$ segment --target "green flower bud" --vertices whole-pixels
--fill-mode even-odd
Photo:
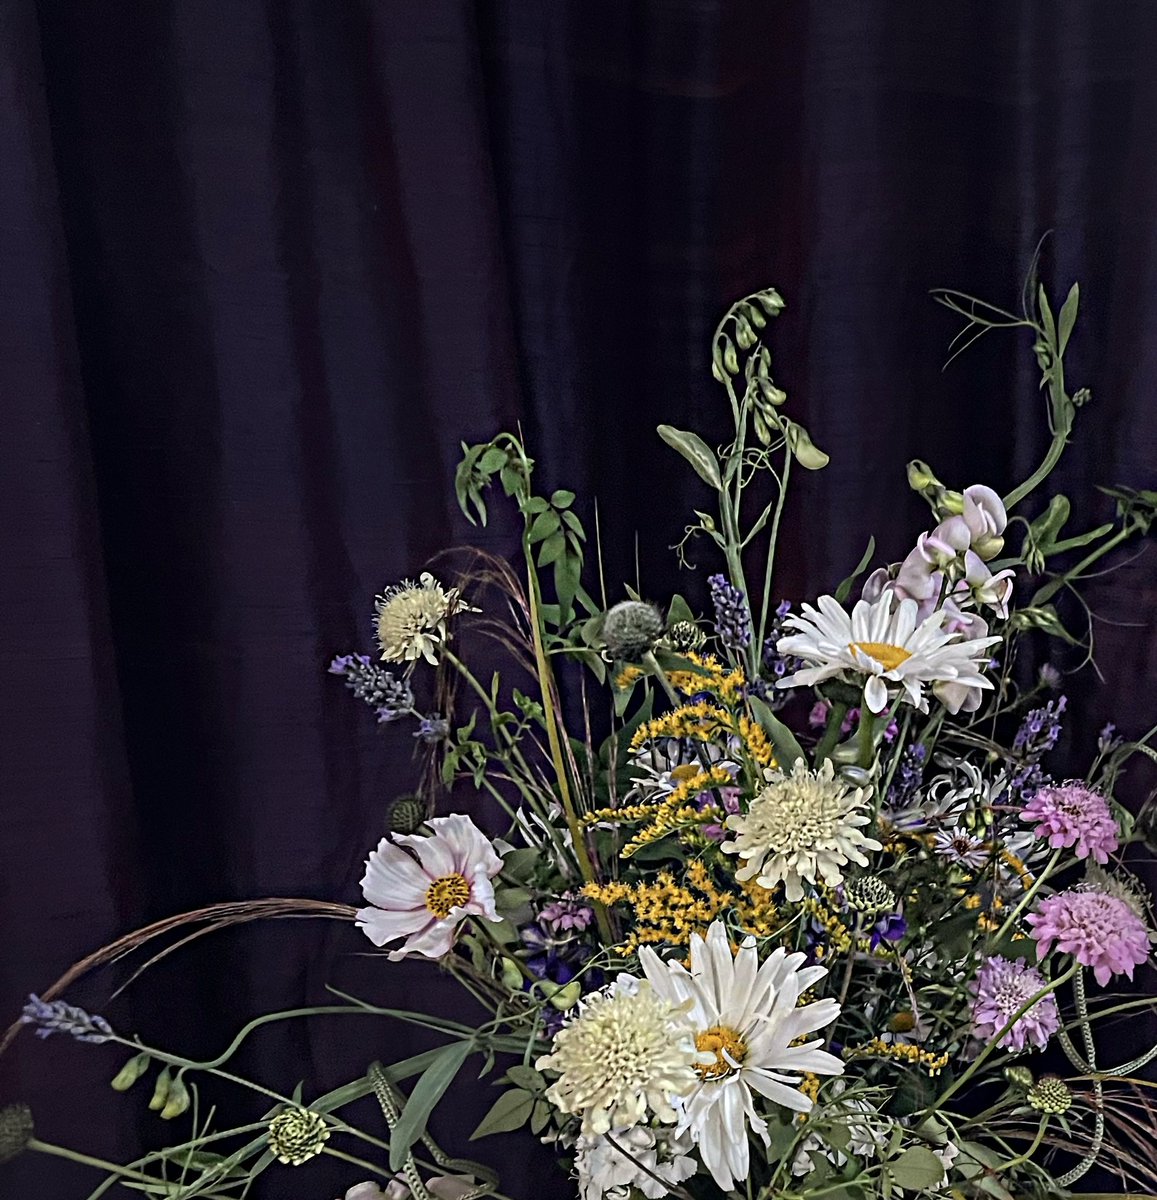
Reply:
[[[684,620],[673,623],[668,630],[665,639],[666,643],[677,653],[683,654],[699,651],[705,644],[707,637],[706,633],[693,622]]]
[[[809,470],[819,470],[826,466],[830,460],[828,455],[813,444],[806,430],[794,423],[785,421],[783,425],[786,439],[792,454],[802,467]]]
[[[516,963],[509,958],[504,957],[501,961],[500,965],[501,979],[504,986],[511,992],[518,992],[522,990],[524,978]]]
[[[7,1163],[22,1153],[34,1136],[34,1125],[30,1108],[24,1103],[14,1103],[0,1109],[0,1164]]]
[[[1054,1075],[1042,1079],[1029,1091],[1027,1099],[1030,1106],[1040,1112],[1052,1115],[1062,1115],[1072,1106],[1072,1095],[1066,1084]]]
[[[869,916],[892,911],[895,907],[897,900],[895,892],[880,877],[873,875],[867,875],[850,880],[845,885],[845,898],[849,908]]]
[[[663,617],[655,606],[645,602],[628,600],[617,604],[605,613],[602,629],[602,639],[607,653],[612,659],[629,662],[639,661],[647,653],[652,650],[663,633]]]
[[[579,980],[574,980],[559,989],[549,998],[551,1005],[560,1011],[565,1012],[575,1005],[581,997],[581,984]]]
[[[191,1106],[191,1096],[179,1073],[171,1080],[168,1090],[165,1103],[160,1113],[161,1119],[170,1120],[180,1116]]]
[[[148,1107],[150,1111],[160,1112],[165,1106],[172,1081],[172,1077],[169,1067],[165,1066],[159,1073],[156,1080],[153,1095],[149,1102]]]
[[[148,1069],[152,1061],[149,1054],[142,1052],[127,1061],[109,1085],[118,1092],[124,1092],[130,1089],[135,1083]]]
[[[387,828],[391,833],[410,834],[415,833],[427,818],[427,806],[417,795],[403,794],[391,801],[387,809]]]
[[[1023,1065],[1011,1065],[1004,1069],[1003,1074],[1006,1080],[1013,1085],[1025,1089],[1031,1088],[1034,1083],[1034,1077],[1031,1069]]]

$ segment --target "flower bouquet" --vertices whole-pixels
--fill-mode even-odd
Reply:
[[[584,574],[587,536],[569,491],[538,494],[526,448],[510,433],[465,449],[455,484],[465,514],[483,524],[498,492],[519,510],[525,568],[476,552],[457,576],[430,572],[386,590],[376,603],[374,654],[344,653],[328,668],[383,723],[411,722],[424,769],[420,788],[389,806],[386,836],[368,853],[361,906],[280,900],[218,906],[140,930],[87,960],[83,970],[178,932],[182,939],[243,919],[309,913],[352,922],[380,953],[383,974],[400,958],[423,959],[461,984],[473,1018],[466,1023],[379,1007],[366,998],[258,1018],[216,1059],[197,1062],[122,1034],[61,998],[79,969],[27,1005],[21,1021],[38,1032],[122,1045],[130,1054],[112,1087],[151,1090],[150,1109],[190,1125],[175,1143],[122,1166],[39,1141],[24,1106],[3,1110],[0,1155],[31,1149],[77,1157],[105,1172],[90,1200],[119,1187],[182,1200],[246,1196],[257,1176],[335,1154],[350,1169],[348,1199],[502,1196],[491,1168],[443,1151],[426,1127],[437,1104],[470,1070],[495,1084],[493,1103],[473,1138],[519,1129],[553,1147],[563,1168],[545,1193],[589,1200],[952,1197],[1063,1195],[1095,1168],[1126,1191],[1156,1192],[1154,1084],[1143,1077],[1157,1047],[1122,1047],[1154,997],[1111,990],[1148,965],[1155,936],[1147,895],[1122,862],[1128,846],[1153,838],[1152,805],[1133,817],[1113,796],[1128,758],[1151,747],[1104,730],[1082,779],[1053,778],[1050,757],[1066,713],[1061,669],[1032,664],[1042,642],[1073,670],[1090,656],[1092,623],[1073,629],[1081,577],[1124,540],[1149,533],[1157,493],[1116,488],[1114,521],[1070,532],[1068,499],[1040,495],[1089,392],[1067,390],[1063,359],[1079,308],[1075,284],[1056,314],[1039,287],[1017,315],[954,292],[937,293],[976,336],[1002,326],[1031,333],[1052,439],[1039,469],[1004,497],[982,483],[954,491],[921,462],[910,463],[907,483],[929,504],[929,522],[902,563],[874,566],[874,543],[834,592],[795,607],[776,596],[776,541],[794,469],[820,470],[828,459],[787,411],[764,337],[784,302],[770,289],[736,302],[714,332],[711,371],[725,393],[734,428],[722,447],[669,425],[657,431],[711,492],[678,550],[685,565],[700,555],[710,570],[703,614],[677,594],[659,602]],[[318,1013],[372,1014],[438,1031],[445,1043],[401,1062],[368,1064],[363,1076],[327,1094],[284,1094],[226,1069],[240,1045],[266,1023]],[[198,1099],[208,1076],[260,1094],[269,1109],[257,1125],[226,1127]],[[470,630],[501,645],[525,690],[469,666]],[[354,1121],[348,1106],[373,1094],[381,1118]],[[477,792],[506,827],[484,832]]]

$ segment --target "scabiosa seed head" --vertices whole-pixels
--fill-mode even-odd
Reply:
[[[279,1162],[297,1167],[320,1153],[329,1137],[329,1131],[323,1118],[310,1110],[301,1108],[290,1108],[274,1116],[268,1125],[268,1139],[270,1151]]]
[[[22,1153],[34,1136],[34,1124],[30,1108],[24,1103],[13,1103],[0,1109],[0,1165],[10,1161]]]
[[[1102,892],[1071,889],[1046,898],[1026,920],[1037,943],[1038,958],[1043,959],[1055,946],[1059,952],[1073,955],[1080,964],[1092,968],[1097,982],[1104,987],[1114,974],[1123,974],[1132,979],[1135,966],[1145,963],[1149,954],[1149,938],[1145,923],[1122,899]]]
[[[1075,847],[1077,857],[1083,859],[1091,857],[1099,864],[1104,865],[1119,847],[1119,829],[1105,797],[1077,781],[1070,781],[1063,784],[1040,787],[1021,812],[1020,820],[1035,824],[1034,832],[1037,837],[1046,839],[1053,849]]]
[[[65,1033],[82,1042],[97,1044],[105,1042],[114,1036],[112,1028],[104,1018],[89,1014],[78,1007],[68,1005],[62,1000],[47,1002],[31,993],[20,1018],[21,1023],[34,1025],[36,1037],[45,1038],[55,1033]]]
[[[1030,1106],[1040,1112],[1052,1115],[1063,1115],[1072,1105],[1072,1095],[1067,1085],[1054,1075],[1043,1078],[1028,1090],[1027,1100]]]
[[[873,915],[894,910],[897,898],[894,890],[877,875],[865,875],[852,880],[845,885],[844,894],[848,907],[854,911],[869,915]]]
[[[750,614],[744,594],[736,588],[721,574],[716,574],[708,579],[715,615],[715,632],[725,647],[732,650],[743,650],[750,644],[752,635]]]
[[[677,653],[684,654],[700,651],[706,642],[707,635],[697,624],[691,621],[684,620],[674,622],[667,631],[665,642]]]
[[[416,795],[404,794],[395,798],[388,806],[386,820],[388,830],[392,833],[405,834],[413,834],[419,829],[428,816],[426,803]]]
[[[996,955],[986,959],[971,987],[974,999],[972,1009],[973,1033],[979,1039],[989,1041],[1013,1018],[1020,1008],[1045,988],[1047,982],[1039,971],[1022,960],[1012,960]],[[1048,992],[1020,1016],[1001,1039],[999,1046],[1017,1051],[1023,1050],[1027,1042],[1042,1049],[1061,1024],[1055,995]]]
[[[602,628],[602,638],[605,649],[611,659],[627,662],[636,662],[653,649],[663,633],[663,617],[655,606],[641,601],[627,600],[616,604],[605,613]]]

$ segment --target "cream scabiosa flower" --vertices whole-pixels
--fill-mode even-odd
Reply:
[[[782,880],[788,901],[800,901],[804,895],[803,883],[838,886],[843,878],[841,868],[850,861],[867,866],[864,850],[881,850],[881,843],[865,834],[861,828],[870,822],[862,789],[854,789],[835,778],[833,762],[829,759],[813,774],[802,760],[797,760],[790,775],[775,771],[765,772],[768,782],[745,813],[729,816],[724,825],[738,836],[723,846],[724,852],[737,855],[745,861],[735,874],[741,883],[754,878],[761,887],[773,888]]]
[[[561,1112],[582,1114],[582,1135],[597,1138],[613,1130],[629,1130],[642,1123],[649,1110],[663,1122],[672,1123],[678,1115],[671,1102],[696,1084],[695,1066],[700,1057],[687,1026],[680,1021],[679,1004],[656,992],[650,985],[622,975],[613,985],[583,1002],[577,1015],[556,1034],[551,1054],[537,1059],[535,1068],[558,1073],[559,1079],[547,1090],[547,1097]]]
[[[678,962],[664,962],[649,946],[639,949],[640,964],[656,995],[687,1011],[684,1019],[694,1032],[695,1045],[704,1059],[696,1068],[697,1085],[683,1096],[677,1133],[689,1132],[717,1185],[726,1193],[749,1174],[748,1127],[769,1145],[768,1125],[756,1110],[756,1094],[797,1112],[809,1112],[813,1102],[799,1088],[802,1071],[826,1076],[843,1074],[842,1060],[820,1049],[823,1039],[799,1040],[836,1020],[841,1008],[833,998],[798,1006],[799,995],[828,973],[821,967],[801,967],[806,956],[777,948],[760,965],[754,939],[747,939],[733,956],[724,924],[713,921],[705,938],[693,934],[690,946],[690,972]]]
[[[407,580],[390,588],[378,598],[375,607],[375,630],[383,661],[400,663],[413,662],[422,657],[433,666],[437,664],[436,648],[447,639],[448,621],[458,611],[474,611],[462,601],[457,588],[446,589],[428,572],[421,575],[418,583]]]
[[[457,814],[428,820],[431,835],[396,834],[382,840],[368,858],[362,884],[363,894],[370,906],[358,911],[356,923],[377,947],[403,938],[405,944],[389,953],[391,961],[414,955],[440,959],[451,950],[459,923],[470,915],[498,923],[492,879],[501,871],[502,863],[492,844],[466,815]]]
[[[784,626],[797,631],[777,641],[778,653],[798,657],[810,665],[777,682],[778,687],[810,686],[836,676],[864,678],[864,701],[871,712],[879,713],[887,706],[890,685],[897,684],[911,703],[923,712],[927,707],[922,685],[952,683],[959,685],[961,702],[966,689],[992,687],[981,672],[988,659],[987,648],[1001,640],[997,636],[961,640],[959,633],[944,628],[944,612],[937,610],[917,625],[917,603],[907,598],[896,605],[893,590],[886,587],[875,601],[859,600],[850,615],[832,596],[820,596],[817,608],[805,603],[802,614],[785,617]],[[958,711],[959,704],[951,693],[945,702],[950,711]]]

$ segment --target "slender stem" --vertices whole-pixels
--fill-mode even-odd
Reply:
[[[865,769],[870,769],[875,759],[874,735],[877,718],[865,704],[860,709],[858,735],[859,747],[859,765]]]
[[[1043,1141],[1049,1121],[1049,1114],[1045,1113],[1041,1118],[1036,1135],[1026,1151],[994,1169],[999,1172],[1003,1173],[1030,1161]]]
[[[653,651],[647,651],[643,656],[641,661],[651,674],[659,683],[670,702],[677,707],[683,702],[675,691],[658,661]]]
[[[322,1149],[322,1153],[372,1172],[380,1177],[393,1180],[394,1176],[392,1172],[383,1169],[379,1166],[326,1145]]]
[[[839,702],[834,702],[831,706],[824,733],[816,748],[815,757],[815,767],[819,767],[825,759],[829,757],[842,729],[843,722],[848,710],[849,705]]]
[[[1017,905],[1005,920],[993,940],[993,944],[998,943],[1003,938],[1019,917],[1032,901],[1044,883],[1054,871],[1063,853],[1063,849],[1056,849],[1041,873],[1035,880]]]
[[[123,1177],[155,1185],[160,1181],[154,1176],[132,1170],[121,1165],[32,1137],[26,1144],[25,1149],[61,1158]]]
[[[778,482],[779,490],[769,538],[763,589],[763,594],[757,645],[760,655],[764,642],[770,605],[770,594],[780,523],[785,503],[792,460],[791,450],[785,447],[785,458],[782,478]]]

